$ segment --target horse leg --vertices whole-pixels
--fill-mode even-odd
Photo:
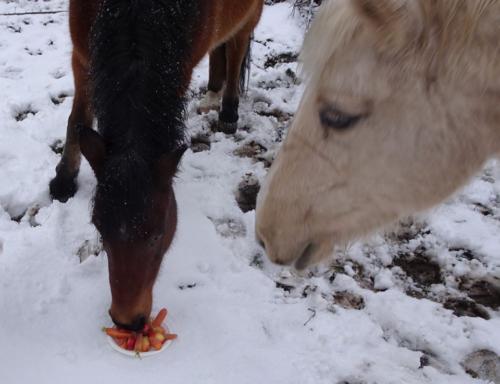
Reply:
[[[226,42],[226,86],[222,100],[222,107],[219,116],[219,123],[218,125],[219,131],[229,134],[235,133],[237,128],[240,85],[241,66],[249,48],[249,44],[253,27],[251,28],[244,28]]]
[[[60,201],[65,202],[76,193],[77,188],[76,179],[79,171],[81,156],[78,134],[80,127],[92,127],[93,115],[91,111],[88,90],[88,67],[76,56],[78,55],[73,52],[72,63],[75,85],[75,95],[71,113],[68,120],[66,140],[62,157],[56,168],[56,177],[52,179],[49,186],[51,196]]]
[[[209,75],[208,90],[202,101],[200,103],[198,109],[198,113],[207,113],[211,110],[218,110],[220,101],[221,93],[226,76],[226,49],[225,44],[221,44],[210,53],[209,66]]]

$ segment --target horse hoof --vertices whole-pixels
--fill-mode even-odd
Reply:
[[[236,133],[238,125],[237,122],[231,122],[233,123],[225,122],[219,120],[217,128],[218,131],[227,134],[232,134]]]
[[[74,196],[77,190],[76,175],[70,176],[64,176],[58,173],[55,178],[51,180],[49,186],[50,194],[52,198],[61,202],[66,202],[70,198]]]

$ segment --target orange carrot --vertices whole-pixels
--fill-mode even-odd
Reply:
[[[156,350],[160,350],[163,344],[163,342],[158,340],[157,339],[153,337],[149,337],[150,343],[152,347]]]
[[[141,352],[148,352],[150,349],[150,341],[148,337],[143,337],[142,340]]]
[[[164,334],[160,333],[155,333],[153,337],[151,338],[158,340],[158,341],[163,343],[165,341],[165,337]]]
[[[153,320],[152,325],[153,329],[155,327],[161,326],[167,315],[167,311],[164,307],[163,309],[161,309],[154,320]]]
[[[135,352],[141,352],[142,350],[142,341],[143,335],[140,333],[138,333],[137,336],[135,343],[135,347],[134,348]]]
[[[123,338],[114,338],[114,340],[118,346],[124,349],[126,349],[127,343],[127,339]]]
[[[165,329],[163,327],[159,326],[158,327],[154,327],[153,330],[153,334],[155,333],[159,333],[163,334],[163,335],[167,333]]]
[[[177,338],[178,337],[177,334],[165,334],[165,339],[166,341],[171,340],[173,340]]]
[[[155,332],[154,331],[152,328],[150,328],[147,333],[143,333],[143,335],[149,337],[153,336]]]
[[[103,328],[104,332],[108,335],[115,338],[127,338],[131,336],[132,334],[132,332],[124,330],[121,330],[113,328]]]
[[[126,344],[125,349],[130,350],[134,350],[136,339],[134,336],[132,336],[128,338]]]

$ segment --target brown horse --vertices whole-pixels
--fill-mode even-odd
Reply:
[[[72,64],[75,82],[75,97],[68,125],[65,149],[56,170],[56,177],[50,182],[50,192],[54,198],[64,201],[76,193],[76,179],[80,164],[80,152],[88,159],[97,179],[92,219],[101,235],[108,258],[112,302],[110,314],[115,323],[128,329],[140,329],[151,312],[153,286],[164,254],[173,239],[177,222],[177,212],[172,180],[185,148],[183,133],[184,95],[189,84],[193,68],[207,52],[211,52],[210,61],[209,92],[218,93],[225,86],[220,114],[220,126],[233,129],[237,120],[240,72],[249,44],[250,36],[261,15],[264,0],[182,0],[70,0],[70,28],[73,45]],[[98,132],[91,129],[95,115],[98,125]]]

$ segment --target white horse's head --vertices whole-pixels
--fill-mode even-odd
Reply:
[[[335,244],[346,242],[411,213],[428,208],[451,194],[500,149],[500,0],[331,0],[324,4],[306,38],[302,55],[307,85],[300,108],[258,198],[256,231],[272,261],[282,264],[296,263],[297,268],[303,268],[330,255]]]

